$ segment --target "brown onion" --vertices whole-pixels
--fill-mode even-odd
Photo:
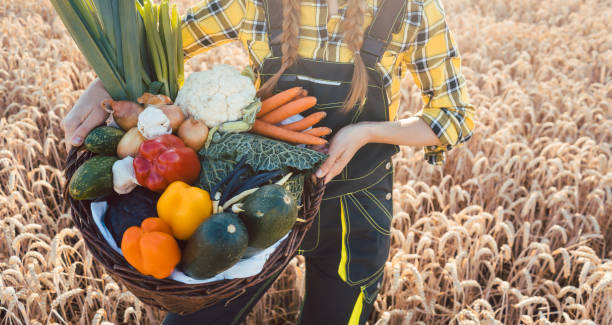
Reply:
[[[185,116],[182,110],[179,106],[175,105],[162,105],[157,107],[163,111],[170,121],[170,125],[173,132],[176,132],[181,125],[185,121]]]
[[[146,106],[147,105],[153,105],[157,106],[161,105],[172,104],[172,100],[168,97],[162,94],[154,95],[150,93],[144,93],[142,96],[137,99],[138,102]]]
[[[118,157],[122,159],[128,156],[134,157],[138,154],[138,150],[140,146],[145,140],[145,139],[138,130],[138,127],[133,127],[123,136],[118,144],[117,153]]]
[[[138,120],[138,116],[144,109],[137,103],[129,101],[113,101],[112,99],[109,99],[102,101],[101,105],[106,111],[112,112],[114,121],[125,131],[129,130],[137,125]]]
[[[196,120],[192,118],[189,118],[182,123],[179,128],[178,133],[179,138],[181,138],[187,146],[193,149],[197,152],[203,147],[207,139],[209,130],[207,126],[203,122]]]

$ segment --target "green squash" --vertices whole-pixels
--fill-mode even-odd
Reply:
[[[298,212],[297,204],[291,193],[281,186],[276,184],[270,184],[262,187],[243,201],[242,209],[245,211],[239,214],[248,229],[249,235],[249,247],[264,249],[270,246],[279,240],[289,232],[295,223],[297,218]]]
[[[114,127],[108,126],[102,126],[94,129],[87,135],[83,143],[85,148],[90,151],[94,153],[105,155],[116,155],[118,144],[121,139],[125,133],[123,130]]]
[[[192,236],[188,241],[182,253],[182,267],[185,274],[195,279],[203,279],[212,277],[229,268],[239,261],[247,247],[248,241],[248,234],[246,228],[238,216],[232,213],[219,213],[213,215],[204,221],[196,230]]]
[[[92,200],[96,198],[105,196],[113,193],[113,184],[112,167],[114,163],[119,158],[112,156],[94,156],[79,167],[72,176],[69,183],[68,188],[70,196],[76,200]]]

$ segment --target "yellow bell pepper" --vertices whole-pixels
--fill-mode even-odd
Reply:
[[[167,187],[160,197],[157,203],[157,208],[158,216],[169,225],[175,238],[182,240],[186,240],[190,238],[198,226],[212,214],[212,203],[211,198],[208,192],[202,189],[191,186],[181,181],[175,181]]]

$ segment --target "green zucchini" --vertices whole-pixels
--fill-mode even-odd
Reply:
[[[249,247],[264,249],[275,243],[290,231],[296,221],[298,213],[297,204],[291,193],[281,186],[276,184],[270,184],[262,187],[252,194],[245,198],[241,207],[245,211],[240,213],[241,218],[247,227],[249,235]]]
[[[187,243],[182,253],[182,267],[185,274],[193,278],[198,279],[210,278],[229,268],[239,261],[243,255],[247,247],[248,241],[248,234],[246,228],[238,216],[232,213],[225,213],[213,214],[199,226]]]
[[[81,165],[75,172],[70,180],[68,187],[69,193],[72,198],[76,200],[89,200],[108,195],[113,193],[113,184],[112,167],[114,163],[119,158],[112,156],[94,156]]]
[[[102,126],[94,129],[87,135],[84,141],[84,147],[88,150],[94,153],[105,155],[116,155],[117,149],[118,144],[121,139],[125,133],[123,130],[114,127],[108,126]]]

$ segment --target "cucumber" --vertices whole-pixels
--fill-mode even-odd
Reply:
[[[87,135],[84,141],[84,147],[88,150],[94,153],[106,155],[116,155],[117,149],[118,144],[121,139],[125,133],[123,130],[114,127],[108,126],[102,126],[94,129]]]
[[[113,184],[112,167],[114,163],[119,158],[112,156],[94,156],[81,165],[75,172],[70,180],[68,187],[69,193],[72,198],[76,200],[89,200],[108,195],[113,193]]]
[[[199,226],[188,241],[182,253],[182,267],[185,274],[195,279],[202,279],[212,277],[234,265],[243,255],[247,247],[248,241],[248,234],[246,228],[238,216],[232,213],[226,213],[213,214]]]
[[[275,243],[290,231],[296,221],[298,213],[297,204],[291,193],[287,191],[284,187],[276,184],[270,184],[262,187],[252,194],[245,198],[241,207],[245,211],[240,213],[241,218],[247,227],[249,235],[249,247],[264,249]]]

